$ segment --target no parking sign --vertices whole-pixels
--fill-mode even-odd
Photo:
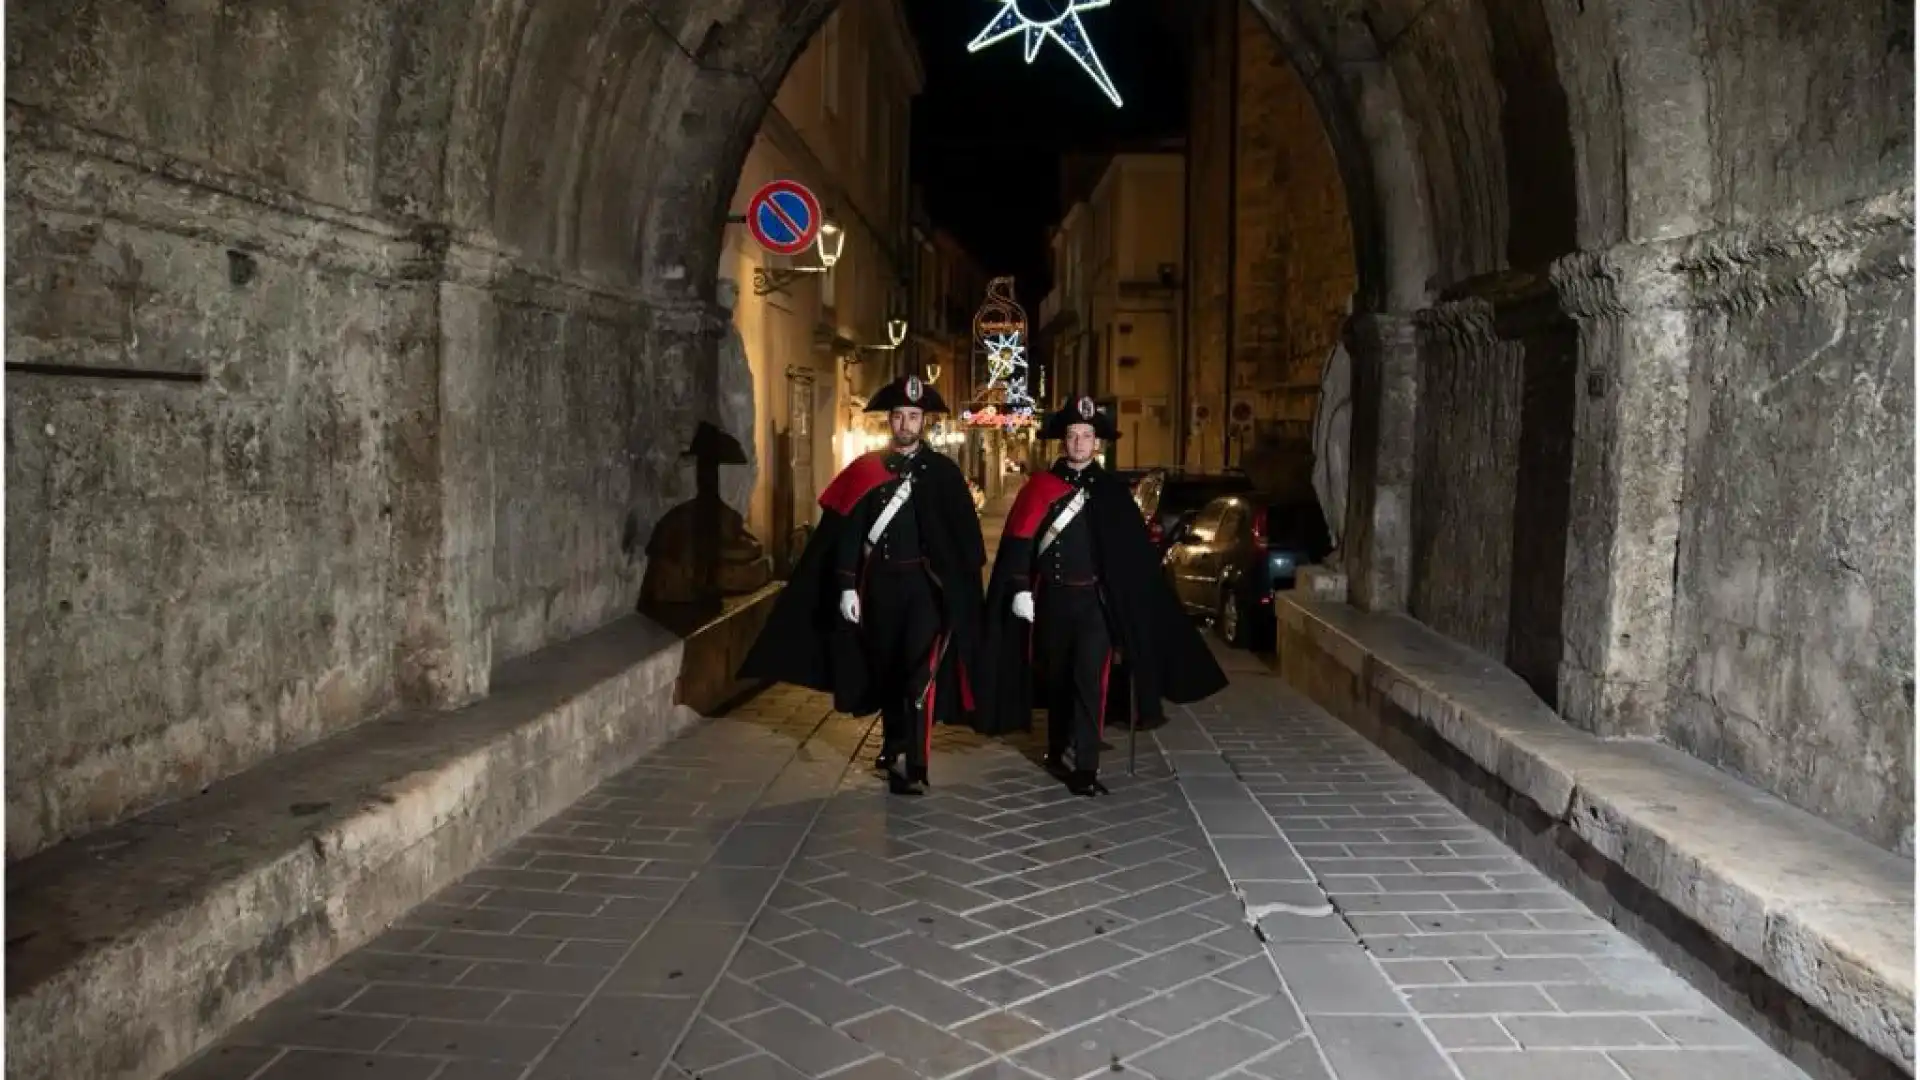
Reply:
[[[747,225],[754,238],[767,250],[775,254],[789,256],[802,252],[816,239],[823,219],[817,199],[809,189],[796,181],[782,179],[770,182],[757,191],[750,202],[745,216]]]

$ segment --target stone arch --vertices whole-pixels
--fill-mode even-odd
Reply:
[[[705,65],[704,93],[686,97],[678,118],[668,120],[668,132],[692,138],[677,145],[686,163],[676,170],[692,177],[732,177],[736,172],[773,87],[837,4],[837,0],[786,0],[745,9],[723,30],[728,50]],[[1388,296],[1409,291],[1389,284],[1389,252],[1414,269],[1402,271],[1402,278],[1421,278],[1425,263],[1415,242],[1408,255],[1386,245],[1387,234],[1421,236],[1426,226],[1419,211],[1398,204],[1383,212],[1375,195],[1375,157],[1381,144],[1392,146],[1392,137],[1366,130],[1351,89],[1334,68],[1317,29],[1300,17],[1297,0],[1247,0],[1271,25],[1315,97],[1338,160],[1354,225],[1356,257],[1360,264],[1359,308],[1374,311],[1388,304]],[[649,218],[646,271],[663,292],[677,292],[711,275],[698,272],[712,263],[731,190],[719,182],[670,186],[654,199]],[[728,72],[759,72],[762,78],[729,83]],[[1405,153],[1393,147],[1390,158],[1402,172],[1408,164]],[[715,121],[730,115],[740,128]],[[733,137],[741,127],[748,133],[743,139]]]
[[[709,301],[644,276],[647,255],[675,242],[649,215],[672,198],[676,164],[726,153],[662,154],[674,138],[744,140],[754,127],[727,81],[777,82],[781,69],[749,70],[768,51],[740,33],[759,0],[674,4],[581,0],[349,0],[336,4],[31,0],[8,10],[10,271],[9,360],[45,361],[31,377],[9,373],[10,516],[23,550],[54,551],[58,535],[87,536],[58,559],[21,562],[15,629],[48,627],[9,670],[9,858],[19,858],[401,705],[455,706],[485,694],[496,664],[596,628],[630,610],[644,569],[644,534],[693,483],[682,456],[704,402],[695,378],[722,325]],[[125,678],[103,680],[70,668],[86,640],[116,639]],[[116,591],[69,617],[58,606],[91,575]],[[785,4],[780,34],[811,33],[805,5]],[[76,454],[90,461],[80,487],[57,463]],[[117,535],[174,538],[133,551]]]
[[[674,147],[675,166],[651,194],[639,263],[656,296],[704,300],[712,282],[736,180],[764,115],[786,74],[837,5],[837,0],[744,0],[729,19],[708,22],[692,55],[691,74],[662,108],[662,144]]]
[[[457,703],[484,692],[493,662],[590,629],[625,609],[640,575],[632,537],[684,491],[681,461],[719,321],[708,294],[731,182],[771,92],[834,0],[345,0],[333,4],[27,0],[8,10],[10,263],[9,358],[64,370],[91,365],[135,378],[9,383],[9,514],[26,553],[18,614],[53,627],[10,680],[10,731],[64,728],[91,741],[21,740],[9,787],[9,853],[32,850],[407,701]],[[1665,697],[1676,595],[1742,544],[1774,551],[1801,593],[1846,593],[1813,537],[1684,516],[1683,502],[1747,482],[1731,460],[1846,460],[1824,487],[1834,521],[1879,521],[1875,500],[1850,484],[1893,456],[1859,451],[1856,434],[1809,426],[1793,447],[1771,442],[1775,414],[1852,415],[1896,446],[1912,432],[1889,420],[1912,395],[1910,373],[1769,384],[1758,372],[1790,341],[1883,337],[1912,272],[1888,260],[1911,229],[1912,97],[1881,88],[1912,84],[1910,4],[1768,0],[1716,7],[1605,0],[1481,0],[1455,5],[1250,0],[1266,15],[1317,98],[1348,188],[1363,281],[1355,328],[1355,598],[1372,607],[1406,607],[1415,429],[1446,410],[1419,395],[1422,349],[1478,363],[1530,316],[1578,325],[1570,535],[1561,708],[1598,731],[1647,735]],[[197,680],[101,679],[62,666],[81,642],[166,609],[171,633],[123,641],[127,671],[158,671],[171,644],[201,641]],[[94,489],[63,490],[49,424],[75,445],[142,442],[205,464],[192,491],[149,471],[166,453],[88,457]],[[173,536],[134,553],[99,540],[80,553],[133,584],[63,614],[61,590],[85,595],[53,536]],[[1845,802],[1852,827],[1897,830],[1870,804],[1892,781],[1842,797],[1834,779],[1778,776],[1756,750],[1758,778],[1812,804]],[[271,531],[325,574],[271,576],[256,550]],[[1784,478],[1755,502],[1792,522],[1805,502]],[[163,506],[199,506],[212,522],[187,546]],[[1911,588],[1911,573],[1888,562],[1867,573],[1875,596]],[[1899,696],[1882,669],[1911,668],[1910,652],[1868,677],[1875,709]],[[1749,729],[1822,708],[1771,704]],[[243,625],[268,626],[263,655],[231,637]],[[251,731],[220,719],[252,711],[277,714]],[[1780,624],[1817,623],[1806,598]],[[339,629],[332,593],[358,598]],[[1834,649],[1808,636],[1792,648],[1824,657]],[[110,490],[142,490],[141,505],[113,503]],[[1690,407],[1712,435],[1689,433]]]

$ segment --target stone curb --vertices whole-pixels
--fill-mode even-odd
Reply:
[[[1522,795],[1680,912],[1842,1028],[1914,1075],[1914,864],[1671,748],[1649,742],[1607,742],[1567,726],[1509,671],[1403,616],[1362,613],[1349,607],[1283,594],[1274,605],[1283,630],[1303,636],[1334,662]]]
[[[54,1080],[148,1080],[162,1076],[256,1011],[382,932],[394,920],[483,862],[493,852],[701,718],[673,704],[683,645],[657,626],[630,617],[600,631],[530,656],[503,669],[488,700],[461,711],[376,721],[215,786],[210,792],[23,861],[10,882],[6,1052],[11,1072]],[[289,803],[339,807],[287,825]],[[51,942],[38,957],[22,944],[22,933]]]

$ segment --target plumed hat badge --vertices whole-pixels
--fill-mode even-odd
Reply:
[[[905,384],[905,393],[908,400],[916,404],[922,400],[924,389],[923,384],[917,376],[909,375]]]

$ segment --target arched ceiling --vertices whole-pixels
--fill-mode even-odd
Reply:
[[[424,225],[560,272],[663,296],[688,296],[709,282],[732,184],[768,98],[836,0],[343,0],[339,3],[87,0],[17,7],[8,38],[11,102],[130,148],[401,228]],[[1347,181],[1361,259],[1363,305],[1408,308],[1476,276],[1537,268],[1573,250],[1673,235],[1832,205],[1899,185],[1911,150],[1911,97],[1872,89],[1911,80],[1911,47],[1896,13],[1879,0],[1813,7],[1791,0],[1690,4],[1628,0],[1249,0],[1269,21],[1315,93]],[[1884,80],[1861,78],[1862,58]]]

